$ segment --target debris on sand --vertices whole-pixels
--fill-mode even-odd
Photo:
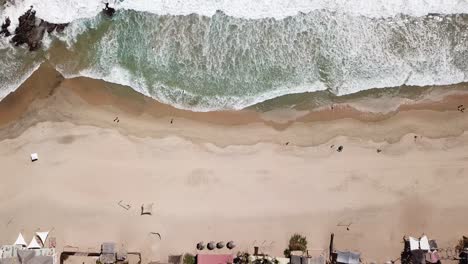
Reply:
[[[457,108],[457,110],[463,113],[464,113],[465,109],[464,105],[462,104],[463,105],[459,105]]]

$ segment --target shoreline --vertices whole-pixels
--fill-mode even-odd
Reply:
[[[154,259],[165,263],[168,255],[194,251],[198,241],[235,241],[238,245],[235,252],[261,246],[261,251],[272,255],[281,256],[290,235],[297,232],[307,235],[310,248],[327,248],[330,232],[334,232],[338,249],[361,251],[365,260],[382,262],[397,258],[402,248],[401,237],[406,234],[416,236],[425,233],[445,248],[453,246],[464,233],[467,206],[464,202],[464,188],[468,183],[468,172],[466,152],[468,145],[468,114],[457,111],[457,104],[468,104],[468,95],[463,93],[437,97],[402,106],[396,111],[383,114],[361,112],[349,106],[336,106],[333,110],[307,111],[288,109],[279,109],[263,113],[250,110],[202,113],[180,110],[157,102],[125,87],[87,78],[65,79],[45,63],[16,91],[0,102],[0,166],[3,170],[0,195],[0,243],[11,243],[19,231],[27,233],[37,229],[54,229],[58,251],[68,245],[84,248],[96,246],[105,241],[114,241],[142,251],[144,264]],[[140,204],[155,202],[154,215],[149,217],[139,216],[138,211]],[[131,211],[122,210],[117,204],[121,199],[133,205]],[[155,242],[148,236],[148,232],[160,232],[164,239]],[[342,221],[352,222],[350,232],[337,225]],[[31,163],[28,156],[33,152],[39,153],[39,162]],[[345,146],[342,152],[337,151],[337,146]],[[11,224],[3,225],[12,218]]]
[[[383,112],[363,112],[352,106],[356,102],[345,102],[333,105],[329,108],[322,108],[314,110],[298,110],[287,108],[280,108],[261,113],[250,108],[236,111],[194,112],[175,108],[158,102],[135,91],[128,87],[83,77],[66,79],[49,65],[43,64],[26,82],[0,102],[0,138],[8,138],[8,131],[17,129],[18,124],[11,125],[12,122],[26,115],[35,117],[27,118],[29,123],[44,121],[75,121],[79,124],[102,126],[104,128],[113,127],[111,123],[103,120],[104,116],[122,115],[139,122],[147,122],[152,120],[155,124],[155,130],[160,130],[160,126],[169,125],[171,118],[176,125],[180,120],[198,126],[209,125],[220,129],[224,126],[240,129],[244,126],[255,125],[269,130],[270,137],[263,140],[259,137],[252,140],[280,143],[272,134],[283,134],[289,130],[309,129],[312,134],[318,131],[317,127],[332,127],[338,123],[347,124],[347,130],[335,130],[327,137],[321,140],[296,142],[297,146],[309,146],[322,144],[338,136],[360,137],[364,131],[359,127],[366,123],[377,131],[369,131],[363,138],[370,136],[373,141],[392,143],[396,142],[405,135],[413,133],[432,138],[437,138],[461,135],[468,127],[461,122],[466,117],[456,107],[468,101],[468,94],[464,90],[468,84],[455,85],[458,92],[450,90],[444,95],[442,91],[450,86],[440,88],[423,96],[421,100],[401,104],[397,109]],[[377,136],[378,133],[399,120],[412,119],[420,123],[414,126],[409,125],[393,136]],[[87,120],[78,113],[66,114],[56,114],[62,112],[73,112],[72,108],[84,108],[100,114],[90,116],[97,117],[101,120]],[[430,126],[435,120],[453,126],[450,132],[436,126],[431,129],[422,129],[417,126]],[[132,134],[131,123],[128,127],[119,123],[121,132]],[[191,137],[183,133],[178,127],[181,136]],[[49,114],[51,107],[56,113]],[[151,136],[150,132],[141,136]],[[242,144],[242,142],[232,142],[232,144]],[[386,101],[385,96],[378,100]],[[166,136],[172,133],[166,130]],[[154,136],[165,136],[159,133]],[[33,112],[40,108],[40,112]],[[357,94],[349,97],[358,97]],[[41,112],[46,112],[42,117]]]

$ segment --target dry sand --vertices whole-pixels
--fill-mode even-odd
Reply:
[[[11,244],[20,230],[29,240],[33,231],[52,229],[59,250],[66,246],[73,246],[85,250],[96,248],[104,241],[115,241],[131,250],[143,251],[143,261],[156,260],[167,262],[167,255],[194,252],[198,241],[237,241],[237,250],[253,250],[253,246],[260,246],[261,251],[273,255],[281,255],[290,235],[297,232],[307,235],[310,249],[327,249],[330,232],[334,232],[337,249],[362,251],[364,262],[397,259],[402,248],[402,236],[406,234],[417,236],[423,233],[437,240],[442,248],[451,248],[467,231],[468,208],[465,189],[468,183],[468,113],[459,113],[455,107],[462,102],[468,105],[468,97],[464,95],[445,96],[437,100],[402,106],[399,110],[384,114],[363,113],[345,106],[309,113],[261,114],[249,111],[208,113],[193,113],[162,105],[122,87],[84,78],[65,80],[45,64],[18,90],[0,103],[0,244]],[[139,216],[142,203],[154,203],[154,215]],[[31,163],[28,156],[33,152],[39,152],[39,161]],[[132,206],[128,211],[118,206],[120,199]],[[148,232],[160,232],[162,241],[152,236]],[[349,231],[339,223],[352,223]],[[335,151],[338,145],[344,145],[343,153]],[[118,115],[120,122],[112,122]]]

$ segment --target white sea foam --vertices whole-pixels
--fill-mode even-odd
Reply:
[[[254,95],[249,97],[227,96],[216,96],[204,98],[200,98],[195,94],[176,88],[165,88],[160,86],[152,93],[149,92],[150,88],[146,84],[144,80],[137,79],[128,71],[120,67],[114,66],[108,74],[91,69],[83,70],[76,74],[67,73],[64,69],[56,68],[65,78],[71,78],[83,76],[89,78],[98,79],[117,84],[129,86],[136,91],[144,95],[152,98],[162,103],[170,105],[180,109],[202,112],[206,112],[220,110],[240,110],[259,103],[288,94],[296,94],[308,92],[312,92],[326,90],[325,84],[318,82],[309,85],[289,86],[282,87],[260,94]],[[186,103],[195,98],[202,100],[195,106],[190,106]]]
[[[20,77],[18,79],[17,78],[15,83],[8,84],[4,84],[0,90],[0,100],[1,100],[7,96],[9,94],[14,91],[32,75],[40,66],[42,62],[38,62],[37,64],[33,65],[33,67],[28,71]]]
[[[466,81],[464,69],[454,65],[452,55],[453,51],[467,48],[461,44],[452,48],[445,36],[433,38],[425,37],[434,33],[425,31],[437,27],[421,27],[401,35],[413,37],[417,46],[405,49],[404,58],[384,45],[389,31],[405,28],[408,21],[397,17],[388,21],[389,26],[386,32],[381,32],[370,19],[353,16],[360,15],[368,17],[387,17],[402,13],[418,17],[429,13],[468,13],[468,0],[378,0],[372,1],[362,0],[172,0],[117,0],[110,3],[118,9],[128,9],[158,14],[184,15],[193,13],[209,16],[222,9],[228,16],[257,19],[268,17],[282,18],[302,12],[306,13],[319,9],[338,11],[337,15],[326,12],[320,16],[298,16],[297,27],[281,33],[291,39],[297,37],[309,44],[300,35],[305,33],[320,37],[321,59],[327,61],[327,67],[331,67],[327,84],[338,95],[354,93],[364,89],[390,87],[404,85],[443,85]],[[180,38],[172,39],[172,31],[167,31],[168,35],[161,34],[158,39],[164,39],[153,55],[149,45],[134,44],[135,50],[119,48],[116,37],[132,30],[108,31],[99,43],[89,43],[100,51],[98,58],[90,64],[86,70],[70,73],[63,69],[59,69],[65,77],[84,76],[129,86],[143,94],[179,108],[197,111],[207,111],[223,109],[241,109],[282,95],[326,90],[326,85],[311,76],[319,71],[314,68],[318,62],[310,63],[307,59],[316,58],[317,49],[298,50],[294,61],[288,60],[293,52],[289,49],[293,43],[280,38],[276,39],[278,46],[271,46],[269,50],[276,50],[277,54],[263,55],[238,46],[262,43],[262,39],[254,38],[264,27],[270,26],[270,22],[259,24],[258,28],[249,25],[250,20],[232,22],[243,23],[244,29],[249,29],[254,40],[236,39],[240,44],[230,46],[231,42],[224,42],[226,35],[219,35],[217,46],[211,43],[204,45],[207,68],[212,76],[224,75],[228,71],[222,71],[220,65],[236,58],[221,59],[237,47],[240,53],[248,51],[251,56],[257,56],[252,65],[258,64],[260,70],[265,62],[274,62],[278,65],[291,65],[299,70],[287,76],[304,76],[301,80],[292,80],[293,84],[289,85],[287,80],[270,89],[254,91],[250,85],[255,85],[257,75],[239,74],[252,82],[245,82],[245,97],[238,92],[224,95],[223,91],[210,95],[197,94],[174,87],[167,87],[154,80],[148,80],[124,68],[118,58],[118,52],[124,50],[130,52],[145,50],[144,54],[133,55],[144,63],[151,63],[155,70],[168,68],[163,63],[174,57],[166,43],[181,43],[184,48],[176,57],[182,62],[193,54],[194,39],[205,36],[195,34],[184,39],[185,35],[180,33]],[[96,26],[101,22],[98,14],[104,5],[104,1],[94,0],[22,0],[13,5],[8,3],[0,17],[9,16],[14,24],[19,16],[33,4],[38,16],[50,22],[61,23],[73,21],[58,38],[66,42],[69,49],[73,49],[77,36]],[[29,76],[32,72],[16,84],[0,90],[0,98],[12,91]],[[51,38],[47,35],[44,41],[45,50],[51,43]],[[192,21],[188,20],[176,25],[180,26],[193,25]],[[331,21],[337,23],[334,27],[321,26]],[[7,46],[5,37],[0,43],[0,47]],[[322,23],[311,22],[312,19],[321,19]],[[222,14],[214,18],[227,19]],[[145,60],[149,56],[154,56],[154,60]],[[130,34],[123,43],[134,36]],[[152,22],[152,15],[146,21]],[[201,23],[198,29],[205,29]],[[194,59],[193,63],[201,63]],[[415,20],[415,25],[421,21]]]
[[[371,1],[367,0],[260,0],[254,1],[250,0],[115,0],[109,1],[113,7],[161,14],[184,15],[193,13],[210,16],[214,14],[219,9],[231,16],[256,19],[268,17],[281,18],[297,14],[299,12],[309,12],[315,10],[322,9],[372,17],[387,17],[402,13],[415,16],[425,15],[429,13],[442,13],[446,14],[457,13],[468,13],[468,0],[375,0]],[[38,16],[50,22],[59,23],[70,22],[77,19],[93,17],[102,10],[105,1],[95,0],[24,0],[15,2],[14,4],[8,3],[1,17],[9,16],[13,23],[18,23],[16,19],[27,10],[30,6],[34,6]]]

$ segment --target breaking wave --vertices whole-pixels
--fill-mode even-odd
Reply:
[[[125,85],[165,103],[181,108],[202,111],[225,109],[240,109],[269,99],[288,94],[327,90],[339,95],[343,95],[373,88],[394,87],[404,85],[441,85],[465,82],[468,69],[468,15],[458,13],[468,11],[468,3],[461,1],[405,1],[401,0],[367,2],[359,0],[353,2],[341,0],[315,1],[304,0],[236,1],[162,1],[127,1],[118,1],[113,4],[120,8],[112,20],[97,14],[102,7],[102,2],[63,1],[55,6],[49,1],[26,0],[21,3],[26,7],[33,3],[38,15],[52,22],[67,22],[66,16],[74,20],[62,34],[51,35],[45,47],[37,55],[24,55],[18,60],[12,52],[1,52],[12,48],[7,45],[0,45],[0,55],[12,57],[4,63],[0,62],[1,70],[17,63],[26,69],[34,68],[41,59],[47,58],[66,76],[87,76]],[[7,75],[16,76],[23,68],[13,68]],[[51,6],[65,10],[45,13],[41,10],[53,10]],[[14,14],[10,6],[5,13]],[[12,81],[6,77],[1,82]]]

